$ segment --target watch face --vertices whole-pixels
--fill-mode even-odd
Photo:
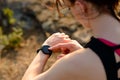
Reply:
[[[52,51],[47,48],[51,47],[47,45],[45,47],[44,45],[41,49],[44,54],[48,54],[51,55],[52,53]]]
[[[44,53],[50,53],[50,52],[48,48],[50,48],[48,46],[44,46],[42,49]]]

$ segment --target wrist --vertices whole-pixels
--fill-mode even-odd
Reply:
[[[45,42],[41,45],[43,46],[45,45],[49,45],[49,46],[51,45],[47,42]]]
[[[38,53],[41,51],[43,54],[51,56],[52,52],[52,50],[49,50],[49,47],[51,46],[47,45],[43,45],[40,49],[37,50],[37,54]]]
[[[39,50],[38,55],[40,58],[41,63],[42,62],[46,62],[50,56],[45,54],[41,51],[40,52]]]

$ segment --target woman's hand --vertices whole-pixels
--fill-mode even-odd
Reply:
[[[51,47],[57,44],[59,44],[59,43],[66,43],[72,40],[71,40],[68,35],[66,35],[65,33],[60,33],[58,32],[58,33],[55,33],[51,35],[47,40],[45,40],[45,42],[43,43],[43,47],[44,45],[47,45]],[[48,57],[50,55],[40,54],[40,55],[44,59],[45,56],[45,60],[48,59]],[[46,58],[47,57],[47,58]]]
[[[76,40],[71,40],[65,43],[59,43],[55,45],[50,47],[49,49],[55,52],[59,52],[59,51],[63,54],[61,54],[57,57],[60,58],[66,55],[66,54],[70,54],[69,53],[77,50],[83,48]]]
[[[55,33],[50,36],[43,44],[44,45],[54,46],[55,45],[59,43],[66,43],[70,41],[71,40],[68,35],[64,34],[65,33],[61,33],[57,32],[59,33]]]
[[[72,52],[81,48],[84,48],[75,40],[71,40],[65,43],[59,43],[55,45],[50,47],[49,49],[55,52],[61,51],[62,53],[67,54],[68,52]]]
[[[55,52],[59,52],[63,53],[59,55],[58,58],[62,57],[69,53],[79,49],[82,48],[84,48],[75,40],[71,40],[68,35],[67,35],[63,33],[55,33],[51,35],[43,44],[44,45],[48,45],[51,47],[49,49]]]

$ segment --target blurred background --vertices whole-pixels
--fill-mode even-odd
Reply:
[[[63,32],[69,35],[72,39],[76,39],[81,45],[85,45],[88,41],[91,35],[91,30],[87,29],[86,30],[78,23],[76,21],[71,14],[72,13],[65,13],[65,16],[60,18],[56,10],[51,10],[46,7],[45,7],[42,5],[40,0],[0,0],[0,80],[21,80],[22,77],[25,71],[31,62],[34,58],[36,54],[36,51],[47,38],[48,37],[53,33],[58,32]],[[46,66],[45,65],[45,70],[49,68],[55,61],[58,54],[57,53],[53,55],[52,55],[49,60]],[[48,4],[51,4],[49,1]]]

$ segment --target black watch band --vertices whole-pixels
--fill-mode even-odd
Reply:
[[[52,50],[47,49],[51,46],[47,45],[42,46],[39,50],[38,48],[37,53],[39,53],[40,49],[44,54],[48,55],[51,55],[52,54]]]

